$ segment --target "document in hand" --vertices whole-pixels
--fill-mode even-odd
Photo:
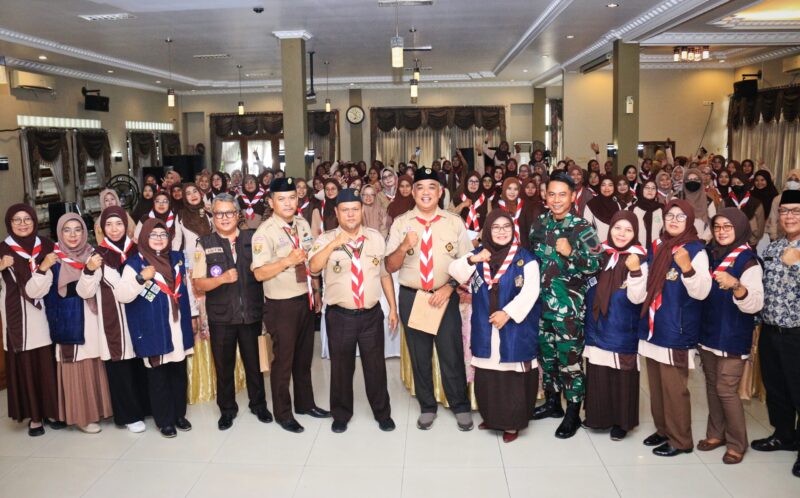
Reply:
[[[429,334],[436,335],[446,309],[447,303],[438,308],[433,307],[428,302],[432,294],[422,290],[417,290],[408,323],[409,327]]]

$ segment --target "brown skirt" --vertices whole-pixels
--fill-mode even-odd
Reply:
[[[483,421],[490,429],[507,431],[527,429],[529,419],[535,406],[538,386],[538,368],[528,372],[500,371],[480,368],[476,368],[474,381],[476,401]]]
[[[615,425],[627,431],[633,430],[639,423],[639,410],[640,376],[638,370],[619,370],[604,366],[600,366],[587,362],[585,408],[585,418],[584,425],[594,429],[609,429]]]
[[[102,362],[99,358],[93,358],[71,363],[59,362],[57,366],[58,376],[58,404],[60,419],[64,421],[69,425],[83,426],[98,422],[102,419],[113,415],[106,371]]]
[[[57,388],[56,390],[56,370],[55,351],[52,345],[42,347],[17,353],[6,351],[7,384],[8,410],[9,417],[19,422],[29,418],[34,422],[41,422],[44,418],[59,419]]]

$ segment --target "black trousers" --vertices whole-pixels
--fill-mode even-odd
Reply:
[[[174,426],[177,419],[186,415],[187,379],[186,360],[178,362],[166,363],[156,367],[147,369],[148,387],[152,412],[155,423],[160,428],[168,426]]]
[[[437,334],[433,335],[407,327],[416,291],[401,285],[399,295],[399,315],[405,331],[405,336],[412,366],[415,390],[422,413],[434,413],[438,410],[434,394],[432,368],[433,346],[435,342],[446,397],[451,409],[455,413],[469,412],[471,408],[467,395],[467,388],[462,337],[462,325],[457,292],[452,293]]]
[[[125,360],[104,362],[106,369],[115,424],[120,426],[144,420],[145,416],[150,415],[150,405],[148,391],[148,375],[142,359],[138,358]]]
[[[770,423],[775,429],[775,436],[785,442],[800,441],[800,431],[798,431],[798,415],[800,415],[800,328],[784,329],[764,324],[759,339],[760,362],[763,381],[766,389],[766,401]]]
[[[293,418],[291,397],[289,393],[290,380],[293,385],[295,410],[306,411],[315,407],[311,375],[311,368],[314,344],[314,314],[309,308],[307,295],[303,295],[294,298],[281,300],[266,299],[264,321],[267,332],[272,336],[274,359],[271,366],[270,381],[276,422],[282,422]]]
[[[325,316],[329,345],[331,368],[330,406],[334,420],[348,422],[353,416],[353,379],[357,346],[360,356],[364,377],[366,392],[375,420],[380,421],[387,419],[391,416],[390,402],[387,385],[387,378],[384,354],[384,316],[380,304],[360,315],[349,314],[334,307],[328,306]]]
[[[267,406],[265,396],[264,377],[260,370],[258,346],[258,337],[261,333],[261,322],[249,324],[237,324],[209,323],[210,333],[210,340],[217,380],[217,391],[216,400],[222,414],[226,415],[235,416],[239,410],[235,398],[235,368],[237,343],[244,367],[249,400],[249,408],[254,412]]]

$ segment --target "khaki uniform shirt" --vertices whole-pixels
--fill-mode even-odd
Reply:
[[[251,269],[255,269],[285,257],[294,249],[293,242],[283,229],[289,226],[277,216],[273,215],[261,224],[255,233],[252,240],[253,260]],[[263,282],[265,296],[269,299],[288,299],[307,294],[308,290],[305,276],[301,282],[295,267],[290,267],[271,279]],[[299,238],[301,247],[306,251],[310,250],[313,242],[310,226],[302,216],[294,216],[293,226]]]
[[[442,217],[431,225],[432,229],[433,283],[433,288],[437,289],[446,284],[450,277],[448,271],[450,263],[454,260],[473,250],[463,220],[458,216],[438,208],[435,214]],[[414,231],[419,235],[419,240],[416,246],[407,252],[402,266],[399,271],[399,284],[414,289],[422,289],[420,270],[420,246],[425,226],[416,219],[420,214],[416,207],[410,211],[401,215],[395,219],[390,229],[386,250],[386,255],[393,253],[400,245],[409,231]]]
[[[362,226],[359,231],[359,236],[364,235],[365,239],[360,258],[363,276],[364,296],[364,308],[368,309],[377,305],[382,294],[381,277],[388,275],[384,265],[385,249],[385,242],[383,236],[376,230]],[[327,305],[335,305],[348,309],[356,309],[352,290],[351,257],[347,251],[353,252],[345,246],[340,246],[332,252],[323,271],[324,286],[323,293],[323,302]],[[315,242],[309,254],[309,259],[333,241],[339,234],[341,229],[337,228],[323,233]]]

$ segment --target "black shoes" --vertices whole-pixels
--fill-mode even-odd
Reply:
[[[51,429],[55,430],[59,430],[63,429],[67,427],[67,425],[64,421],[52,420],[45,418],[44,420],[44,424],[48,425]]]
[[[531,419],[538,420],[546,418],[559,418],[564,417],[565,413],[561,405],[561,392],[552,393],[545,391],[546,399],[545,403],[534,409]]]
[[[693,448],[685,449],[679,449],[672,447],[669,442],[666,442],[661,445],[653,449],[653,453],[658,456],[668,457],[672,457],[684,453],[691,453],[693,450]]]
[[[218,430],[222,431],[226,430],[232,427],[235,416],[236,415],[222,414],[218,421]]]
[[[768,452],[775,451],[794,451],[798,449],[796,442],[785,442],[773,435],[766,438],[755,440],[751,442],[751,448],[758,451]]]
[[[642,443],[646,446],[659,446],[668,441],[668,438],[660,435],[656,432],[647,437]]]
[[[611,440],[616,441],[620,441],[626,437],[627,431],[616,425],[611,428],[610,435]]]
[[[191,423],[184,417],[180,417],[176,420],[175,424],[176,428],[181,431],[186,432],[191,431],[192,427]]]
[[[257,410],[251,410],[252,413],[256,415],[259,421],[263,423],[270,423],[274,421],[273,416],[266,406]]]
[[[342,433],[346,431],[347,430],[348,422],[344,421],[342,421],[334,420],[331,427],[332,432],[337,433]]]
[[[28,435],[31,437],[36,437],[41,436],[45,434],[45,430],[43,425],[38,426],[40,427],[32,428],[30,423],[29,422],[28,431]]]
[[[168,438],[175,438],[177,435],[176,427],[171,425],[160,428],[160,433],[163,437]]]
[[[300,415],[309,415],[315,418],[329,418],[331,415],[329,411],[320,408],[315,406],[309,410],[301,411],[296,410],[296,413]]]
[[[799,453],[798,457],[793,465],[792,470],[792,474],[796,477],[800,477],[800,455]]]
[[[279,422],[279,424],[284,430],[295,433],[303,433],[304,429],[294,418]]]
[[[581,426],[580,411],[581,405],[580,401],[579,403],[568,402],[566,413],[561,423],[555,433],[556,438],[567,439],[573,437]]]
[[[395,430],[396,426],[394,422],[391,418],[388,418],[378,422],[380,430],[384,431],[385,432],[390,432],[394,430]]]

